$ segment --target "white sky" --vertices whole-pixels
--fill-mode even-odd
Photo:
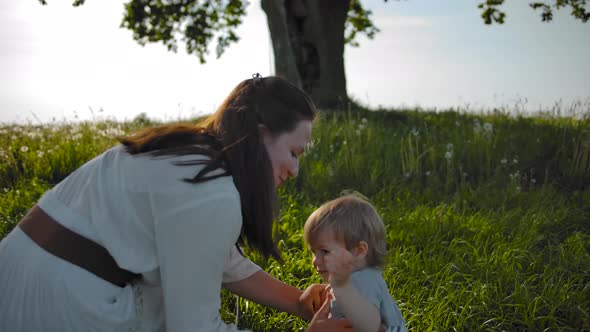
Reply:
[[[100,118],[130,119],[142,111],[155,118],[171,120],[213,111],[235,85],[255,72],[267,75],[272,74],[271,47],[265,18],[258,1],[252,1],[248,15],[239,30],[240,42],[231,46],[219,60],[214,57],[215,44],[206,65],[201,65],[195,55],[187,55],[182,48],[176,53],[168,52],[162,44],[152,44],[142,47],[132,40],[130,31],[119,28],[124,1],[87,0],[85,6],[73,8],[70,0],[48,0],[49,5],[41,6],[37,0],[0,0],[0,122],[52,121]],[[505,26],[484,26],[474,0],[448,1],[428,0],[390,1],[373,0],[362,2],[373,11],[375,23],[382,30],[373,41],[362,39],[360,48],[346,47],[345,62],[349,95],[371,107],[421,106],[425,108],[457,107],[474,109],[506,106],[534,110],[550,107],[561,99],[565,107],[576,100],[588,105],[590,98],[590,23],[584,24],[571,18],[567,12],[558,13],[551,24],[541,23],[537,13],[528,8],[526,0],[514,1],[505,6],[508,16]]]

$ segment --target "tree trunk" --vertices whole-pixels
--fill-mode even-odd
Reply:
[[[261,0],[262,9],[266,12],[270,34],[273,44],[275,68],[276,75],[284,77],[310,94],[316,105],[320,108],[340,108],[347,101],[346,82],[343,57],[344,53],[344,25],[351,0]]]

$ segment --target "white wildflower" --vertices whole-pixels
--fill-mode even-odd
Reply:
[[[361,130],[359,129],[356,130],[356,135],[359,136],[361,135]]]
[[[29,150],[28,146],[21,146],[20,151],[24,153],[28,152]]]
[[[518,164],[518,159],[516,158],[513,159],[513,164]]]
[[[485,122],[483,127],[486,132],[491,132],[493,128],[492,124],[487,122]]]
[[[419,135],[419,131],[415,128],[412,128],[411,133],[412,135],[417,136]]]
[[[37,153],[36,153],[38,157],[43,157],[44,153],[43,151],[37,151]]]
[[[430,176],[431,175],[431,171],[426,171],[425,174],[426,176]]]
[[[444,159],[450,160],[453,156],[453,152],[451,151],[447,151],[444,156],[446,158]]]
[[[479,122],[477,121],[474,123],[473,130],[475,134],[479,134],[481,131],[481,126]]]
[[[446,145],[447,151],[452,151],[454,147],[455,146],[451,143],[449,143]]]
[[[366,118],[362,118],[362,123],[365,124],[368,122]]]
[[[501,164],[506,164],[507,163],[507,159],[506,158],[502,158],[500,161]]]

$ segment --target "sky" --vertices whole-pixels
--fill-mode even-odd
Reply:
[[[123,0],[87,0],[85,6],[74,8],[68,0],[48,0],[48,6],[41,6],[37,0],[0,0],[0,123],[35,123],[42,122],[113,119],[122,121],[131,119],[142,112],[151,118],[167,121],[179,120],[213,112],[235,85],[257,72],[265,76],[273,74],[272,49],[265,16],[258,1],[251,1],[245,21],[238,30],[241,40],[229,48],[221,58],[216,58],[214,44],[204,66],[195,55],[188,55],[180,46],[178,53],[169,52],[162,44],[139,45],[132,39],[130,31],[119,28],[123,11]],[[371,40],[359,38],[360,47],[346,47],[344,55],[348,94],[360,103],[373,108],[421,107],[427,109],[489,110],[495,107],[518,111],[548,110],[557,104],[562,109],[590,109],[590,26],[572,18],[567,11],[557,12],[552,23],[542,23],[539,14],[528,7],[528,1],[507,1],[503,8],[507,13],[506,24],[489,26],[483,24],[476,0],[416,0],[398,1],[364,0],[363,5],[372,11],[375,24],[381,31]]]

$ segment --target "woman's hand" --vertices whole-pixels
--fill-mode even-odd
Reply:
[[[352,332],[353,330],[351,322],[347,319],[329,319],[331,296],[327,296],[322,306],[319,310],[314,316],[305,332]]]
[[[298,306],[300,311],[304,316],[303,317],[308,320],[312,318],[313,316],[320,308],[325,301],[328,295],[330,289],[330,285],[320,284],[312,284],[306,288],[299,298]]]

